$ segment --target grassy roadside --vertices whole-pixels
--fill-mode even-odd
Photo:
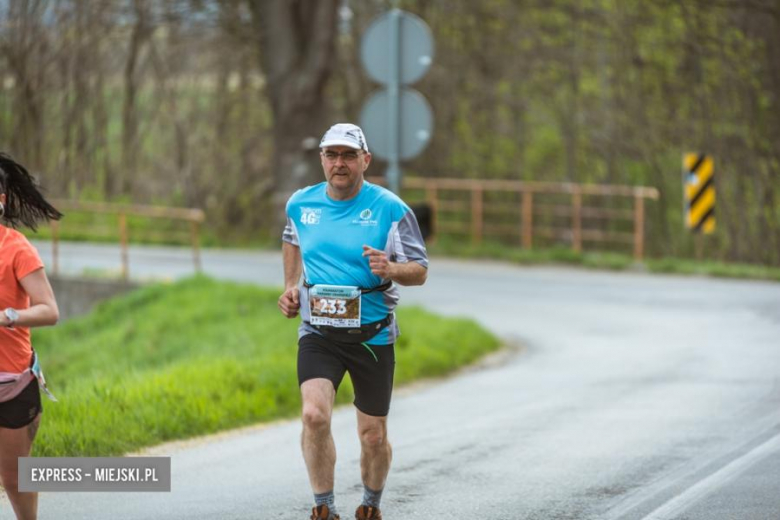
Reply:
[[[557,247],[529,250],[488,241],[476,246],[466,241],[458,241],[448,237],[440,237],[428,246],[429,254],[457,258],[501,260],[526,265],[558,264],[596,269],[615,270],[644,270],[648,272],[744,279],[780,281],[780,267],[733,263],[708,260],[702,261],[680,258],[646,259],[638,265],[630,254],[592,251],[578,253],[567,247]],[[188,229],[184,223],[157,221],[141,217],[129,217],[128,222],[130,242],[134,244],[189,246],[191,238]],[[78,214],[74,213],[70,218],[69,226],[64,225],[60,231],[60,239],[67,241],[85,241],[101,243],[116,243],[118,234],[116,216]],[[263,235],[228,237],[225,233],[206,228],[201,231],[200,246],[214,248],[233,247],[259,249],[279,249],[279,237]],[[36,240],[47,240],[51,238],[51,229],[44,225],[36,233],[28,232],[28,238]]]
[[[531,250],[509,247],[503,244],[487,243],[478,246],[444,240],[428,246],[429,254],[458,258],[502,260],[524,265],[560,264],[598,269],[615,270],[641,269],[649,272],[748,279],[757,279],[780,281],[780,268],[748,264],[729,263],[714,261],[698,261],[678,258],[646,259],[640,264],[636,264],[631,255],[609,252],[585,252],[579,253],[567,248],[554,248],[539,250]]]
[[[441,236],[428,245],[429,252],[434,255],[458,258],[502,260],[525,265],[559,264],[597,269],[616,270],[636,269],[659,273],[780,281],[780,267],[725,262],[708,260],[702,261],[680,258],[646,259],[638,265],[631,255],[623,253],[590,251],[578,253],[567,247],[557,247],[529,250],[488,241],[476,246],[469,242]],[[129,241],[134,244],[187,246],[191,244],[190,232],[186,223],[139,217],[128,217]],[[118,239],[118,224],[116,215],[102,215],[74,212],[61,224],[60,239],[66,241],[85,241],[101,243],[116,243]],[[279,236],[255,233],[248,237],[240,233],[233,236],[223,230],[216,230],[204,225],[199,238],[201,247],[226,248],[279,249]],[[51,229],[47,226],[42,226],[37,233],[28,232],[28,238],[36,240],[47,240],[51,238]]]
[[[709,261],[698,262],[693,260],[685,259],[669,258],[665,259],[652,259],[645,262],[650,272],[710,276],[727,278],[756,279],[780,281],[780,268],[767,266]]]
[[[35,456],[100,456],[126,453],[142,447],[297,414],[300,406],[295,368],[297,320],[285,320],[276,309],[278,291],[196,277],[178,283],[152,285],[104,303],[88,316],[68,321],[55,328],[34,331],[34,344],[40,353],[50,386],[60,401],[56,403],[45,402],[44,418],[34,450]],[[499,341],[470,320],[443,318],[417,308],[401,308],[398,314],[403,334],[396,347],[397,362],[396,381],[399,385],[418,378],[445,374],[499,347]],[[337,399],[342,403],[353,400],[349,378],[345,378]]]
[[[120,237],[118,216],[114,214],[105,214],[71,211],[59,222],[58,239],[64,241],[101,243],[106,244],[119,243]],[[164,246],[191,246],[192,240],[190,224],[184,221],[129,215],[127,219],[128,240],[130,244]],[[198,241],[201,247],[220,248],[258,248],[279,246],[280,234],[269,235],[265,230],[256,230],[251,234],[217,228],[207,221],[199,227]],[[22,230],[29,239],[46,241],[52,239],[52,227],[43,224],[34,232],[26,228]]]

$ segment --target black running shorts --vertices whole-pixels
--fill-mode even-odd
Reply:
[[[350,373],[355,395],[354,405],[362,412],[368,415],[383,417],[388,415],[392,390],[395,364],[394,345],[376,345],[350,344],[330,340],[316,333],[312,333],[300,338],[297,365],[299,385],[310,379],[323,378],[330,380],[337,391],[346,371]]]
[[[40,392],[37,379],[33,378],[32,380],[19,395],[8,401],[0,403],[0,427],[11,429],[17,429],[22,428],[31,423],[42,410],[42,406]]]

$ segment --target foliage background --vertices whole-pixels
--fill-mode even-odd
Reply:
[[[711,259],[780,265],[780,6],[774,0],[483,0],[407,0],[396,5],[421,16],[433,29],[437,50],[431,70],[416,87],[432,102],[436,120],[434,139],[425,153],[406,166],[407,173],[428,177],[490,178],[650,185],[660,189],[661,201],[648,205],[648,252],[650,256],[694,256],[693,241],[682,225],[681,154],[686,151],[705,151],[715,157],[718,231],[706,245],[705,255]],[[269,80],[260,66],[270,43],[258,36],[258,16],[267,24],[322,23],[307,17],[311,2],[290,0],[291,16],[276,21],[282,10],[262,10],[274,0],[178,0],[172,1],[130,0],[24,0],[0,3],[0,146],[38,172],[51,195],[94,200],[118,200],[202,207],[208,211],[210,229],[224,241],[279,235],[272,198],[282,175],[273,159],[283,139],[269,101]],[[321,104],[332,120],[357,119],[363,101],[377,87],[366,78],[358,59],[359,37],[374,17],[391,7],[388,0],[343,1],[337,6],[336,59],[330,63]],[[314,124],[307,130],[315,140],[325,130]]]

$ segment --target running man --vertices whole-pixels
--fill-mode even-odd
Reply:
[[[293,193],[287,204],[287,223],[283,236],[285,290],[277,302],[281,311],[288,319],[301,315],[297,369],[302,398],[302,450],[315,500],[310,520],[339,520],[334,498],[335,445],[331,432],[331,419],[335,396],[345,372],[349,372],[354,388],[359,440],[361,444],[361,469],[364,497],[354,516],[359,520],[381,520],[380,502],[392,459],[392,451],[387,434],[387,418],[390,406],[395,362],[394,345],[400,331],[393,312],[399,300],[398,285],[423,285],[427,277],[428,262],[426,249],[416,218],[408,206],[395,194],[363,179],[371,158],[363,131],[353,124],[336,124],[325,133],[320,144],[321,161],[326,181]]]

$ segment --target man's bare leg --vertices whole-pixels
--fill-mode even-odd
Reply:
[[[358,432],[361,444],[361,474],[365,490],[363,504],[378,508],[392,460],[392,448],[387,436],[387,417],[376,417],[365,414],[358,410],[357,414],[358,422]]]
[[[315,495],[315,501],[319,502],[318,497],[328,497],[329,511],[335,512],[333,505],[334,477],[336,457],[336,450],[331,431],[331,419],[335,396],[335,391],[332,381],[322,378],[306,380],[301,386],[301,391],[303,404],[302,415],[303,429],[301,445],[312,489]]]

